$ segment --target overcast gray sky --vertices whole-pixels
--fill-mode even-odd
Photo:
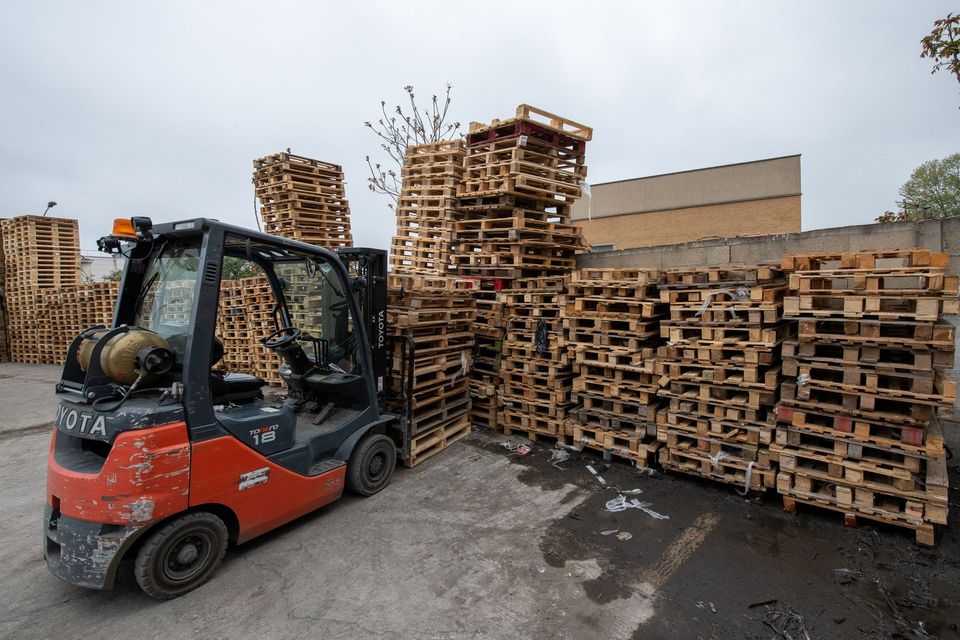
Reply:
[[[384,199],[367,191],[364,157],[378,146],[362,121],[376,117],[380,99],[401,100],[403,85],[413,84],[425,98],[449,81],[454,85],[453,115],[463,122],[511,116],[517,104],[527,102],[595,127],[595,138],[586,148],[591,183],[797,153],[802,153],[803,229],[869,222],[894,204],[897,189],[918,163],[960,151],[960,86],[946,73],[930,76],[930,61],[919,59],[919,42],[936,19],[960,8],[954,2],[527,2],[487,2],[479,3],[433,2],[7,2],[0,23],[0,194],[0,217],[41,212],[48,198],[60,202],[54,214],[80,218],[83,248],[92,248],[115,216],[142,215],[168,220],[201,215],[253,227],[251,160],[284,149],[344,165],[356,244],[387,247],[394,221]]]

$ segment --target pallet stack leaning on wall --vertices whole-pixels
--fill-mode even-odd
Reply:
[[[285,152],[254,160],[254,177],[255,193],[260,203],[264,232],[328,248],[353,246],[349,205],[345,193],[343,172],[341,166]]]
[[[662,302],[669,303],[670,319],[661,323],[661,335],[669,342],[658,349],[657,370],[662,377],[660,395],[669,400],[668,409],[659,414],[658,438],[667,445],[658,453],[663,468],[740,486],[744,493],[775,486],[775,471],[769,452],[775,426],[774,414],[781,374],[780,347],[792,328],[783,321],[783,299],[787,283],[779,266],[728,265],[716,268],[665,269],[660,286]]]
[[[657,411],[662,402],[657,395],[659,386],[655,368],[656,347],[661,343],[659,323],[667,306],[660,302],[657,286],[659,271],[644,269],[583,269],[573,272],[567,290],[568,294],[563,314],[564,338],[577,375],[573,380],[573,400],[576,404],[565,424],[565,433],[572,437],[574,444],[632,461],[643,467],[652,466],[659,444],[657,437]]]
[[[941,315],[958,313],[958,277],[944,274],[950,257],[922,249],[895,251],[869,251],[845,254],[786,256],[782,265],[790,271],[790,296],[786,300],[786,315],[799,323],[798,337],[784,347],[784,371],[791,381],[784,383],[774,450],[779,458],[778,490],[784,497],[785,509],[794,511],[798,502],[840,511],[851,525],[858,516],[915,529],[918,544],[934,545],[934,525],[946,524],[948,509],[947,457],[938,416],[948,417],[957,396],[957,387],[944,370],[953,367],[955,327],[939,320]]]
[[[474,422],[492,426],[494,419],[506,432],[521,431],[534,438],[539,434],[563,438],[563,416],[570,402],[571,363],[562,342],[561,315],[565,290],[564,276],[575,268],[575,254],[586,247],[578,227],[569,224],[571,203],[580,196],[586,175],[585,144],[593,136],[590,128],[527,105],[519,105],[513,117],[488,124],[470,123],[452,255],[458,276],[471,281],[480,306],[477,352],[490,367],[483,370],[474,399],[479,402]],[[492,372],[499,354],[499,380]],[[499,387],[499,398],[490,393]]]

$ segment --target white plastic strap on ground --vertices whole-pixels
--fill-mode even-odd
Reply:
[[[666,520],[670,517],[650,509],[651,503],[647,502],[641,502],[635,498],[629,500],[621,494],[614,498],[608,501],[605,506],[607,511],[616,513],[625,511],[629,509],[638,509],[657,520]]]
[[[601,484],[602,486],[607,487],[609,486],[605,479],[598,473],[592,465],[587,465],[586,467],[591,474],[593,474]]]

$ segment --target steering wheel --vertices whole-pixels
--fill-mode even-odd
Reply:
[[[260,340],[264,347],[273,350],[287,346],[298,339],[302,333],[300,327],[283,327],[273,332]]]

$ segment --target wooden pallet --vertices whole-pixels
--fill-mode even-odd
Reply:
[[[603,453],[604,459],[619,458],[633,463],[642,467],[650,467],[655,463],[657,452],[661,446],[659,442],[647,435],[607,428],[589,426],[577,421],[567,420],[563,427],[570,433],[574,446]]]
[[[475,140],[489,130],[512,125],[518,122],[526,122],[544,129],[548,129],[564,135],[588,141],[592,138],[592,128],[586,126],[568,119],[527,104],[520,104],[517,108],[514,116],[503,120],[495,119],[489,124],[471,122],[469,126],[470,137]]]
[[[877,269],[879,260],[881,267],[949,267],[949,253],[934,253],[927,249],[914,249],[866,250],[848,252],[786,255],[781,259],[781,268],[786,271],[808,271],[824,269]]]
[[[418,465],[437,454],[442,452],[456,442],[470,434],[471,430],[471,425],[466,416],[464,416],[451,424],[439,427],[413,437],[411,445],[411,455],[402,461],[404,466],[412,468]]]
[[[886,370],[928,372],[936,368],[953,367],[953,350],[927,348],[922,345],[916,348],[899,345],[844,344],[833,341],[806,340],[800,341],[794,339],[785,341],[782,345],[782,354],[785,364],[789,360],[793,360],[843,366],[856,365]],[[786,375],[793,375],[785,370]]]
[[[659,460],[662,467],[667,470],[700,477],[713,481],[733,485],[742,489],[746,487],[749,491],[762,492],[767,488],[776,486],[776,474],[773,469],[761,468],[755,463],[751,467],[751,462],[732,457],[711,460],[709,456],[695,449],[672,449],[668,446],[659,450]],[[751,481],[747,484],[748,468]]]
[[[935,545],[935,522],[946,522],[948,506],[933,502],[927,502],[889,495],[862,487],[845,485],[781,471],[777,476],[777,489],[783,498],[784,510],[790,513],[796,513],[798,503],[843,513],[846,526],[856,526],[859,517],[915,530],[917,543],[923,546],[931,547]]]
[[[353,242],[350,229],[349,206],[345,196],[341,166],[285,152],[275,154],[254,160],[254,176],[255,194],[261,204],[261,214],[266,232],[283,237],[330,248],[351,246]]]
[[[685,432],[703,437],[713,437],[725,442],[731,442],[754,445],[768,445],[773,441],[776,430],[772,422],[755,423],[728,419],[721,417],[701,415],[668,410],[659,412],[657,416],[657,427],[658,439],[667,442],[667,433],[672,430]]]
[[[956,298],[912,297],[902,296],[864,296],[804,295],[783,298],[785,314],[792,317],[842,318],[863,319],[934,321],[941,315],[957,314],[960,310],[960,301]]]
[[[799,389],[797,397],[803,399],[807,397],[801,392],[805,389],[820,389],[844,392],[877,394],[891,398],[908,398],[920,402],[951,407],[957,400],[957,385],[947,372],[931,369],[902,371],[871,366],[837,365],[792,358],[784,360],[784,371],[787,376],[803,379],[803,389]]]
[[[562,416],[550,416],[538,415],[528,412],[507,407],[500,410],[498,414],[498,422],[505,435],[511,435],[515,433],[524,433],[532,440],[536,440],[540,436],[561,439],[565,436]]]

